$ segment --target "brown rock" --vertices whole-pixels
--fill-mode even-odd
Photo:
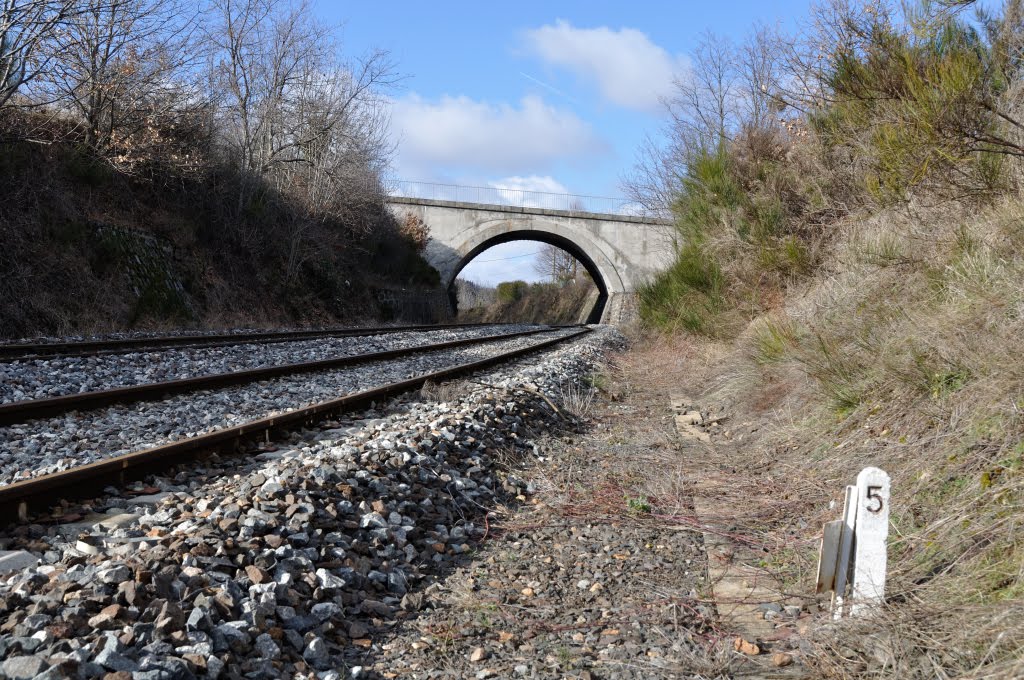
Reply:
[[[270,577],[268,573],[262,569],[253,565],[250,565],[245,568],[246,575],[253,584],[261,584],[269,581]]]
[[[475,663],[486,659],[489,655],[486,649],[482,647],[477,647],[471,652],[470,657],[470,661]]]
[[[274,534],[268,534],[263,537],[264,542],[266,543],[268,547],[275,549],[279,547],[283,544],[284,540],[281,536]]]
[[[132,674],[127,671],[118,671],[116,672],[109,672],[103,676],[103,680],[132,680]]]
[[[121,605],[117,604],[111,604],[101,610],[99,614],[109,616],[112,618],[117,618],[121,613],[122,609]]]
[[[176,605],[169,602],[165,602],[157,616],[155,622],[155,627],[158,632],[162,634],[167,635],[184,627],[185,623],[185,616],[181,609]]]
[[[193,546],[190,552],[193,555],[203,557],[209,557],[215,555],[215,551],[207,542],[199,542]]]
[[[755,656],[761,654],[761,648],[756,643],[748,641],[741,637],[736,637],[733,644],[734,650],[743,654],[750,656]]]
[[[46,627],[46,630],[52,634],[57,639],[63,639],[71,637],[73,635],[74,629],[70,623],[64,622],[56,622]]]
[[[136,604],[137,598],[137,585],[135,581],[125,581],[119,584],[118,591],[123,597],[128,606],[132,606]]]
[[[121,612],[122,608],[120,604],[113,604],[106,607],[97,614],[89,619],[88,623],[92,628],[102,630],[114,628],[118,627],[117,619]]]
[[[360,647],[368,649],[372,646],[372,641],[367,638],[362,638],[360,639],[356,639],[352,641],[353,644]]]
[[[794,660],[792,655],[780,652],[773,655],[771,659],[773,665],[777,667],[785,667],[791,665]]]

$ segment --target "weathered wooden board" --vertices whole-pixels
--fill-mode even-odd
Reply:
[[[819,554],[819,560],[817,574],[816,592],[820,593],[835,590],[835,579],[839,554],[839,549],[843,528],[843,520],[839,519],[824,524],[821,544]]]

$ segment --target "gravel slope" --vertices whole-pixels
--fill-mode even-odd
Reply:
[[[539,452],[534,439],[540,431],[559,432],[575,426],[551,407],[566,384],[578,384],[617,336],[610,328],[545,353],[483,374],[454,388],[442,387],[446,401],[395,400],[385,409],[294,438],[291,445],[253,459],[212,460],[207,466],[149,482],[167,495],[161,499],[112,497],[65,509],[62,525],[21,525],[0,542],[7,548],[27,549],[43,563],[13,572],[0,583],[0,671],[12,678],[95,678],[149,680],[176,678],[364,678],[397,677],[368,667],[397,624],[435,606],[425,579],[452,570],[487,532],[484,512],[530,492],[530,486],[508,471],[507,462],[532,458]],[[83,521],[72,513],[100,512]]]

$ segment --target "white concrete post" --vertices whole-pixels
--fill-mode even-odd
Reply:
[[[887,559],[887,545],[890,491],[890,477],[878,468],[870,467],[862,470],[857,479],[857,486],[846,486],[842,519],[826,523],[824,527],[818,569],[817,593],[832,589],[832,613],[834,619],[839,619],[845,614],[856,615],[865,613],[884,600]]]
[[[857,503],[854,553],[851,615],[863,614],[873,606],[881,603],[884,598],[887,563],[887,540],[889,520],[890,476],[879,468],[869,467],[861,471],[857,479]]]

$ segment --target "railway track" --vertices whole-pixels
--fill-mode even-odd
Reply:
[[[9,423],[103,407],[113,403],[155,399],[166,396],[272,379],[276,377],[336,370],[340,368],[444,351],[513,340],[518,341],[546,333],[558,333],[555,337],[517,346],[485,357],[439,368],[293,409],[107,458],[61,471],[37,476],[0,487],[0,520],[26,519],[30,510],[50,507],[60,500],[93,495],[107,486],[118,485],[164,468],[219,450],[236,451],[244,441],[270,437],[273,432],[316,421],[330,415],[367,407],[376,402],[423,387],[428,382],[442,382],[527,355],[585,335],[590,329],[548,328],[449,341],[433,345],[376,352],[302,364],[295,364],[82,394],[0,406],[0,423]]]
[[[0,405],[0,425],[9,425],[77,410],[95,409],[112,404],[152,400],[195,391],[244,384],[282,376],[309,373],[391,359],[416,354],[539,334],[550,330],[544,328],[539,329],[466,338],[412,347],[350,355],[324,360],[295,363],[224,373],[110,389],[92,391],[49,398],[18,401]]]
[[[481,325],[498,326],[504,324],[464,324],[406,325],[382,327],[342,328],[319,330],[287,331],[269,331],[221,334],[201,334],[170,336],[155,336],[115,339],[73,341],[68,342],[12,343],[0,343],[0,362],[35,359],[83,357],[146,351],[157,351],[178,348],[212,348],[255,343],[268,344],[328,338],[353,337],[415,331],[429,331],[472,327]]]

